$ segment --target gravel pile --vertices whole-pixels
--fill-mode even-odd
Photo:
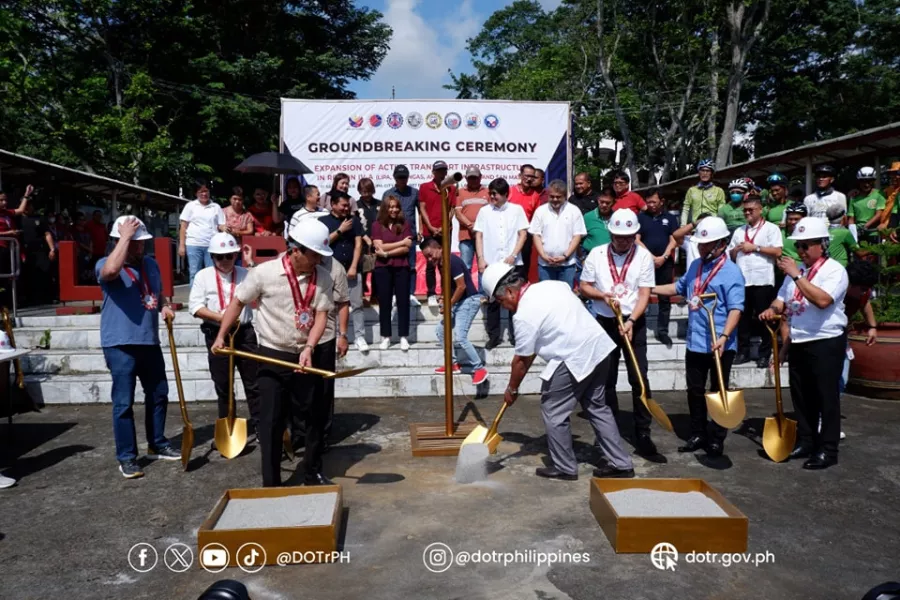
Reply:
[[[674,492],[634,488],[604,494],[619,516],[625,517],[727,517],[728,515],[717,503],[703,493],[697,491],[685,492]]]
[[[267,528],[323,526],[330,524],[337,499],[337,492],[297,495],[272,498],[244,499],[231,499],[213,528],[219,530],[263,529]]]

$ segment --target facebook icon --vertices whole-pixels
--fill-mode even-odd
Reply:
[[[151,545],[147,543],[138,543],[131,547],[128,554],[128,561],[131,568],[137,572],[142,573],[148,572],[154,568],[158,561],[158,555],[156,549]]]

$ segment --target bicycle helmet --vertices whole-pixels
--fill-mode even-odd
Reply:
[[[805,204],[801,203],[791,203],[785,210],[785,214],[791,213],[803,215],[805,218],[808,214],[808,210]]]
[[[781,174],[777,173],[772,173],[767,179],[767,183],[769,187],[775,185],[779,185],[783,187],[787,187],[788,181],[787,177]]]
[[[877,178],[875,170],[873,167],[866,166],[859,169],[857,173],[857,180],[873,180]]]
[[[707,168],[714,172],[715,172],[715,166],[713,160],[706,158],[708,159],[703,159],[698,163],[697,170],[699,171],[700,169]]]
[[[729,190],[734,189],[738,189],[742,191],[747,191],[749,187],[747,183],[745,178],[739,178],[731,181],[728,187]]]

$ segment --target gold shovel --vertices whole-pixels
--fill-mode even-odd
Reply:
[[[236,457],[244,450],[247,442],[247,420],[243,418],[235,418],[234,383],[234,354],[229,354],[228,401],[228,417],[216,419],[214,437],[217,449],[224,458],[229,459]],[[229,347],[233,352],[235,335],[239,326],[239,321],[235,328],[229,332]]]
[[[660,426],[673,433],[674,428],[670,420],[665,412],[657,402],[647,396],[646,389],[646,385],[633,349],[631,342],[627,336],[621,336],[624,342],[636,375],[640,384],[641,392],[641,400],[649,412]],[[615,315],[620,328],[624,328],[621,310],[619,303],[615,301],[607,302]]]
[[[724,380],[719,353],[714,350],[713,355],[718,379],[719,391],[705,394],[708,412],[713,421],[727,429],[735,428],[743,422],[746,412],[743,394],[742,390],[726,390]],[[716,293],[700,294],[701,305],[708,315],[712,345],[716,344],[718,336],[716,332],[715,323],[713,315],[717,302]],[[709,299],[713,299],[713,307],[711,311],[703,301]]]
[[[165,318],[167,328],[174,373],[180,408],[184,426],[182,434],[181,455],[181,461],[185,472],[189,463],[194,441],[194,432],[192,424],[189,419],[184,395],[178,358],[174,340],[172,318]]]
[[[797,436],[797,421],[785,417],[783,409],[780,374],[780,361],[777,335],[777,331],[768,320],[765,325],[769,329],[772,339],[772,343],[774,363],[775,392],[776,402],[776,417],[766,417],[763,432],[763,447],[768,456],[775,462],[781,462],[787,459],[795,445]],[[780,315],[774,322],[780,322]]]
[[[465,439],[462,443],[462,446],[473,444],[484,444],[488,447],[490,455],[495,453],[498,446],[502,439],[497,432],[501,420],[505,412],[509,405],[504,401],[489,429],[481,425],[476,426]]]
[[[310,367],[302,367],[298,364],[269,357],[238,350],[234,350],[233,347],[214,350],[214,354],[226,355],[233,357],[245,358],[259,362],[287,368],[309,374],[321,376],[327,379],[340,379],[354,376],[367,371],[374,367],[365,367],[336,372]]]

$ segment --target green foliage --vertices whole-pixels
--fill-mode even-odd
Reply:
[[[900,244],[892,243],[881,243],[877,244],[862,242],[861,247],[878,257],[878,282],[875,287],[877,297],[871,301],[877,323],[900,323]],[[884,234],[885,238],[897,230],[886,230]]]
[[[60,0],[50,3],[39,0],[11,0],[0,5],[0,122],[4,148],[158,189],[171,190],[188,183],[199,173],[208,173],[231,184],[234,166],[245,156],[258,151],[277,149],[281,98],[350,98],[349,81],[371,77],[385,56],[391,34],[380,13],[356,6],[351,0],[193,0]]]

